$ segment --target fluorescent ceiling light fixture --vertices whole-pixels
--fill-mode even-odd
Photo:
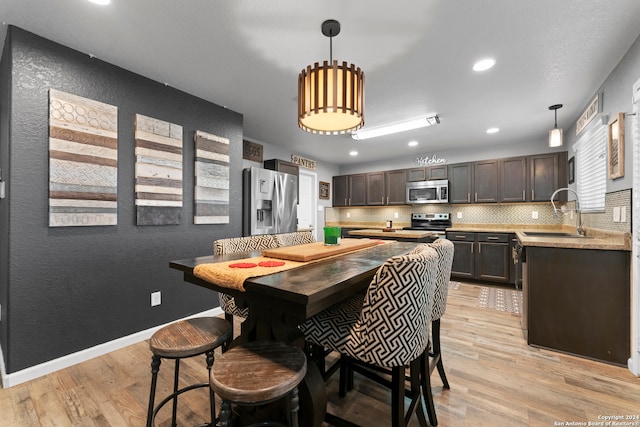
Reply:
[[[350,151],[349,154],[351,156],[357,156],[358,154],[358,152],[354,150],[355,151]]]
[[[92,3],[99,5],[107,5],[109,4],[111,0],[88,0]]]
[[[492,134],[496,133],[500,131],[500,129],[496,127],[493,127],[486,130],[487,135],[488,134]]]
[[[485,71],[493,67],[496,63],[495,59],[490,58],[486,58],[478,61],[473,65],[473,70],[477,72]]]
[[[354,140],[362,140],[406,131],[439,124],[440,120],[437,114],[432,114],[427,116],[403,122],[396,123],[371,129],[362,129],[351,135]]]
[[[408,146],[413,147],[418,145],[418,142],[416,141],[410,141],[408,144]]]

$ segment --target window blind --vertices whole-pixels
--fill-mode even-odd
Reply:
[[[573,149],[576,153],[576,174],[577,192],[579,196],[580,206],[581,211],[586,212],[603,212],[605,208],[606,176],[606,170],[607,126],[602,124],[600,117],[596,117],[592,122],[583,132],[583,134],[573,146]]]

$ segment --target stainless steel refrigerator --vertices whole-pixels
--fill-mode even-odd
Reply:
[[[259,168],[253,167],[243,170],[243,236],[266,234],[273,234],[297,231],[297,203],[298,188],[297,176],[281,172]]]

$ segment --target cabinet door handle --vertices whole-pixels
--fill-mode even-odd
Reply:
[[[466,236],[460,235],[456,235],[455,238],[458,239],[465,239],[468,237]]]
[[[478,254],[481,254],[481,251],[482,243],[478,242]]]
[[[383,204],[385,204],[384,199],[384,195],[381,199],[381,204],[385,205]]]
[[[348,201],[348,205],[351,205],[351,200],[349,197]]]
[[[471,254],[475,253],[474,252],[474,248],[475,244],[473,243],[472,242],[471,249]]]
[[[470,203],[470,193],[468,193],[467,202]]]
[[[475,201],[477,204],[478,199],[477,192],[475,194]]]
[[[533,188],[531,191],[531,201],[534,201],[535,199],[535,193]]]
[[[525,201],[526,197],[525,196],[525,190],[523,190],[522,193],[522,201]]]
[[[389,198],[387,195],[387,203],[386,203],[388,206],[389,202]]]
[[[499,238],[494,236],[491,236],[487,237],[487,240],[499,240]]]

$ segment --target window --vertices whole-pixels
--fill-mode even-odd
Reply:
[[[607,136],[607,126],[601,124],[601,120],[598,116],[592,122],[583,132],[583,134],[574,145],[573,149],[576,153],[576,175],[577,191],[579,198],[581,211],[586,212],[603,212],[605,208],[606,176],[607,167],[606,160]]]

